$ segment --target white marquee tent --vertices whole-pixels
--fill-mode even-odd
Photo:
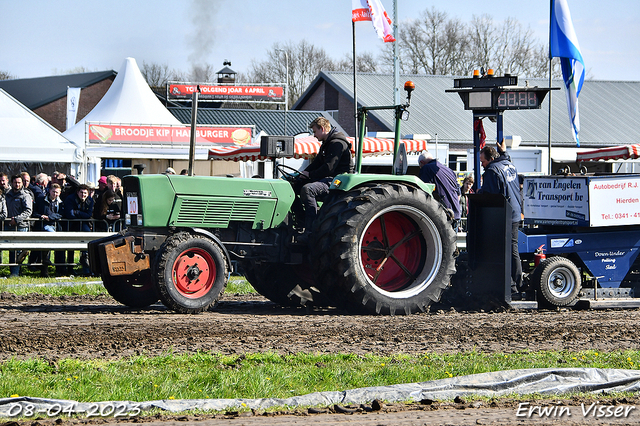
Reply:
[[[82,150],[70,141],[61,133],[6,92],[0,88],[0,162],[41,163],[71,163],[72,169],[82,163]]]
[[[86,140],[86,123],[103,123],[149,125],[182,125],[165,107],[157,98],[143,77],[134,58],[125,59],[114,82],[99,103],[92,109],[90,113],[68,130],[64,132],[64,136],[84,148],[84,152],[86,164],[86,178],[81,180],[96,182],[100,174],[99,166],[100,158],[161,158],[157,153],[149,153],[147,149],[139,147],[106,145],[102,146],[88,146]]]

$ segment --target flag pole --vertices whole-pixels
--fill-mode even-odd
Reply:
[[[354,113],[355,121],[354,142],[355,140],[354,152],[359,152],[358,150],[359,144],[361,144],[363,140],[358,140],[359,128],[358,104],[357,101],[357,73],[356,46],[356,39],[355,22],[352,18],[352,24],[353,64],[353,78],[354,100]],[[360,170],[360,164],[357,164],[355,169],[358,173]]]
[[[551,89],[549,93],[548,112],[548,174],[551,175],[552,173],[551,140],[551,129],[552,107],[552,93]],[[549,36],[549,88],[553,87],[552,86],[552,67],[551,46],[551,31],[553,8],[553,1],[555,0],[550,0],[550,13]]]
[[[393,25],[394,37],[395,39],[393,48],[394,62],[394,105],[400,105],[399,73],[398,46],[397,40],[399,35],[398,34],[398,13],[397,0],[393,1],[394,14]]]

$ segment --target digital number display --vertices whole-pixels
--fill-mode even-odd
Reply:
[[[508,91],[506,92],[501,92],[498,98],[497,109],[536,109],[540,107],[537,93],[534,91]]]

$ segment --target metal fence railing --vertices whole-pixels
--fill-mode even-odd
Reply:
[[[0,221],[0,262],[0,266],[11,266],[24,265],[30,267],[45,267],[49,265],[71,267],[78,265],[74,260],[74,251],[86,251],[90,241],[108,236],[125,228],[124,220],[110,221],[90,219],[62,219],[56,221],[58,230],[54,232],[45,231],[42,220],[31,218],[27,220],[28,225],[28,231],[19,231],[9,225],[9,221]],[[1,255],[5,251],[12,251],[16,254],[7,257]],[[9,258],[14,258],[13,262],[4,262]],[[52,253],[55,261],[50,261]],[[83,229],[82,224],[89,225]],[[21,252],[26,255],[20,256]],[[29,251],[30,256],[26,256]]]

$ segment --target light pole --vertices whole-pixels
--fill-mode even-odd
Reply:
[[[285,103],[284,126],[284,135],[287,135],[287,122],[288,100],[288,95],[289,89],[288,85],[289,65],[288,66],[289,58],[288,51],[284,49],[275,49],[275,51],[280,52],[284,52],[286,61],[286,72],[285,85],[286,89],[285,98]]]

